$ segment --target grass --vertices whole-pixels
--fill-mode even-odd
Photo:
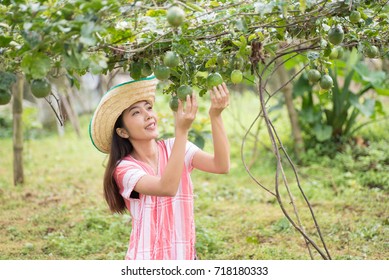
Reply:
[[[102,196],[102,178],[106,158],[91,145],[87,132],[89,116],[81,116],[82,135],[78,138],[68,125],[64,137],[50,134],[26,141],[24,149],[25,185],[13,187],[12,170],[12,139],[0,138],[0,259],[123,259],[126,251],[131,227],[129,215],[111,215]],[[231,172],[227,175],[206,174],[196,170],[192,173],[195,189],[195,211],[197,234],[197,250],[201,259],[310,259],[309,255],[301,236],[286,219],[274,197],[257,185],[248,175],[240,159],[241,138],[244,132],[239,123],[247,127],[254,117],[246,112],[257,112],[253,96],[243,95],[232,102],[225,120],[229,133],[231,148]],[[369,126],[362,132],[375,141],[362,152],[358,161],[353,160],[355,149],[346,150],[334,159],[313,157],[308,165],[298,166],[301,183],[314,210],[332,259],[367,259],[376,260],[389,258],[388,205],[388,134],[389,125],[380,123]],[[270,189],[274,189],[275,164],[272,154],[262,147],[269,146],[264,129],[260,133],[260,148],[257,155],[253,155],[251,149],[253,142],[250,137],[244,152],[248,160],[255,156],[251,171],[259,181]],[[306,231],[319,245],[319,240],[307,208],[298,193],[291,168],[286,170]],[[275,123],[287,146],[291,147],[287,120],[283,116]],[[165,130],[172,129],[170,113],[161,105],[161,127]],[[203,128],[208,128],[205,104],[198,119]],[[160,95],[158,104],[166,104],[166,97]],[[204,149],[212,149],[209,141]],[[243,112],[238,109],[243,105],[247,109]],[[315,252],[315,259],[321,259]],[[368,178],[363,175],[370,171]]]

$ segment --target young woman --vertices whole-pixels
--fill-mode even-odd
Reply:
[[[211,105],[209,110],[213,139],[214,153],[210,154],[201,150],[188,140],[188,132],[197,114],[197,102],[196,95],[188,96],[186,102],[179,102],[178,110],[174,113],[175,123],[175,138],[158,141],[158,119],[153,107],[157,82],[154,76],[136,81],[121,84],[111,89],[104,95],[93,116],[90,127],[90,134],[93,144],[101,151],[110,155],[104,178],[104,190],[105,198],[112,212],[123,213],[127,208],[132,218],[132,229],[126,259],[187,259],[192,260],[196,258],[195,245],[195,231],[193,201],[193,189],[190,173],[194,168],[207,172],[223,174],[229,172],[229,145],[223,123],[221,113],[229,105],[229,93],[225,84],[210,89]]]

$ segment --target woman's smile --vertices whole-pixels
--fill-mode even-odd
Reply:
[[[155,130],[156,128],[156,122],[154,121],[152,122],[145,127],[146,130]]]

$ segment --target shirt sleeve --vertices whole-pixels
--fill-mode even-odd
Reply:
[[[193,157],[198,150],[200,150],[200,148],[198,147],[193,143],[189,141],[188,141],[186,145],[185,163],[186,166],[188,170],[188,172],[191,172],[193,169],[194,168],[192,164]]]
[[[187,141],[186,146],[186,150],[185,154],[184,163],[189,173],[190,172],[194,169],[193,168],[192,161],[195,154],[200,148],[193,143],[189,141]],[[170,156],[175,139],[176,138],[170,138],[165,141],[168,152],[169,158]]]
[[[137,183],[143,176],[147,174],[143,168],[137,164],[133,162],[126,160],[122,160],[118,165],[115,170],[114,175],[115,180],[119,188],[121,194],[125,199],[129,199],[132,192]]]

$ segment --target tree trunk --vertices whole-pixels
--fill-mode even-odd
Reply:
[[[23,94],[24,78],[22,74],[17,74],[17,81],[13,88],[13,150],[14,154],[13,158],[14,178],[14,185],[23,184],[24,180],[23,163],[23,128],[22,124],[23,102]]]
[[[304,143],[302,137],[301,129],[298,122],[298,117],[293,102],[293,89],[292,84],[289,80],[288,74],[284,66],[279,66],[278,73],[280,84],[281,85],[287,84],[282,90],[284,95],[285,101],[291,125],[293,138],[295,143],[294,150],[297,158],[301,158],[298,156],[305,151],[304,147]]]

